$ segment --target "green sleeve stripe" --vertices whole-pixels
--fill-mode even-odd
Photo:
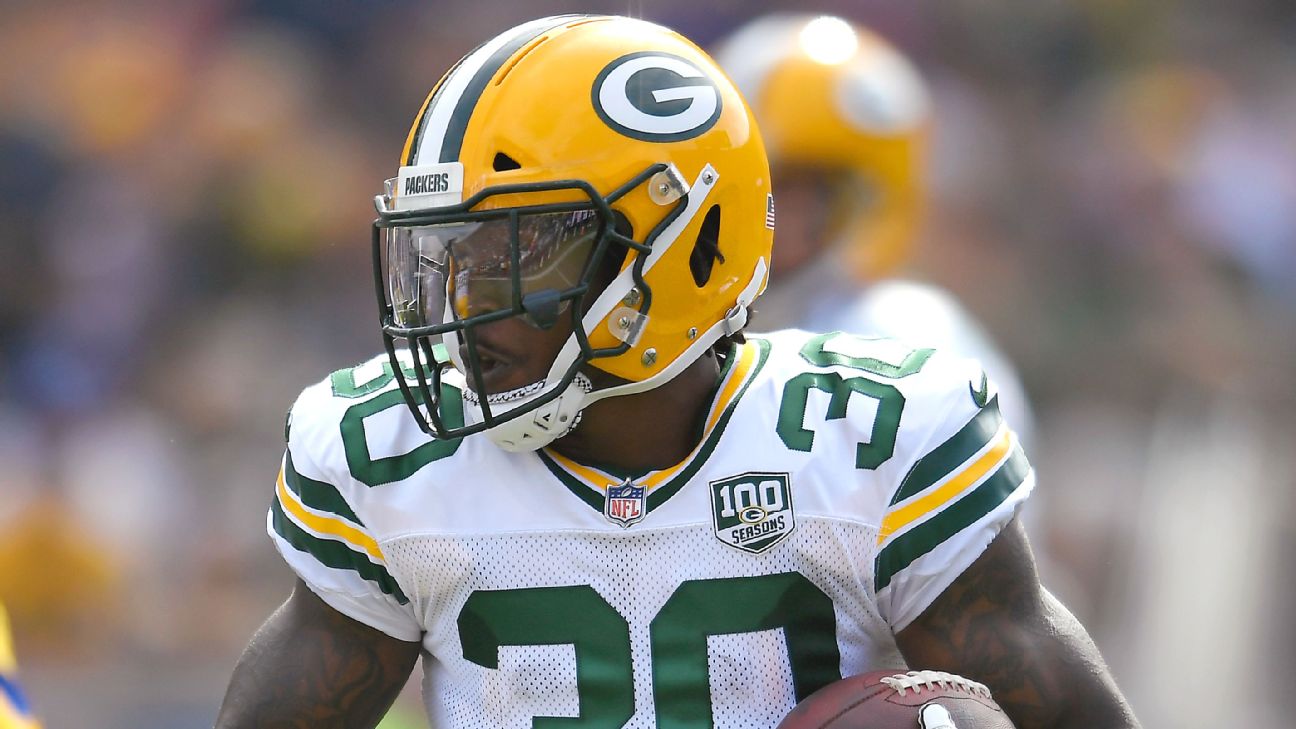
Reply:
[[[889,505],[894,505],[930,487],[957,469],[992,440],[1000,427],[1002,420],[996,396],[971,420],[953,436],[916,462],[904,478]]]
[[[990,513],[1007,499],[1027,477],[1031,467],[1018,444],[1006,461],[978,487],[925,522],[894,539],[881,550],[875,561],[875,592],[879,592],[889,584],[895,575],[948,539]]]
[[[376,585],[384,593],[393,596],[401,605],[410,602],[387,569],[370,561],[365,554],[352,550],[340,542],[319,538],[305,531],[287,517],[277,499],[271,501],[272,521],[275,532],[297,550],[309,554],[322,564],[330,568],[357,572],[360,576]]]
[[[287,486],[303,504],[317,510],[327,512],[341,517],[360,527],[365,526],[334,486],[328,483],[314,480],[300,475],[295,470],[290,452],[286,452],[284,472]]]

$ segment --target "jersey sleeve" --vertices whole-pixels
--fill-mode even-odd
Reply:
[[[907,396],[896,454],[902,460],[897,473],[903,473],[886,507],[880,524],[874,567],[875,589],[879,610],[895,632],[903,629],[924,611],[977,558],[1012,519],[1033,488],[1034,475],[1015,434],[1001,415],[997,392],[976,361],[936,353],[928,363]]]
[[[291,568],[322,600],[343,614],[401,640],[416,641],[421,637],[421,627],[409,598],[389,568],[379,543],[358,512],[355,495],[347,493],[356,483],[340,467],[329,469],[330,461],[341,460],[337,421],[329,418],[330,409],[315,387],[309,389],[297,400],[290,414],[286,448],[267,519],[267,531],[279,552]]]

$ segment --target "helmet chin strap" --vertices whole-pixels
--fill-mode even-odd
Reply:
[[[496,445],[505,450],[515,452],[533,451],[545,446],[570,432],[579,423],[581,410],[584,406],[584,398],[593,388],[589,378],[581,372],[576,377],[557,398],[529,412],[490,428],[484,432]],[[506,402],[516,408],[523,406],[544,394],[543,381],[508,392],[487,397],[491,404]],[[470,389],[464,387],[464,414],[469,423],[481,422],[483,418],[479,399]]]

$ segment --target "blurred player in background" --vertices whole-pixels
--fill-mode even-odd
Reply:
[[[906,262],[917,235],[926,200],[925,168],[931,115],[928,89],[917,71],[900,52],[874,33],[836,17],[778,13],[761,17],[742,26],[720,44],[714,57],[736,83],[755,113],[769,155],[776,198],[778,232],[770,284],[759,304],[753,327],[761,331],[795,328],[893,337],[979,359],[1000,390],[1002,412],[1026,444],[1030,444],[1033,419],[1028,399],[1014,368],[951,294],[933,285],[889,277]]]
[[[11,640],[7,613],[2,602],[0,605],[0,729],[39,729],[39,725],[31,714],[27,700],[17,678],[17,666]]]

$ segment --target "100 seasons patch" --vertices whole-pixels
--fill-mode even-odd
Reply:
[[[787,473],[748,472],[710,483],[713,521],[717,538],[734,548],[753,553],[760,553],[775,545],[793,531],[795,524],[789,478]]]

